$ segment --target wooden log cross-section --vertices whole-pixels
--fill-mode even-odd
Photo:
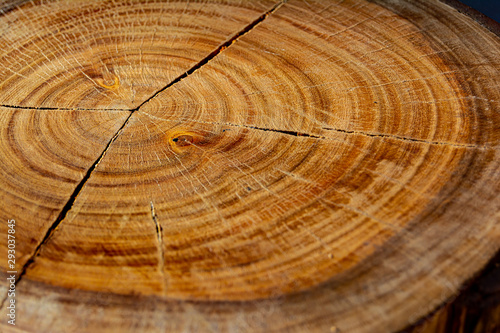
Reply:
[[[1,332],[397,332],[425,317],[450,300],[494,257],[500,247],[500,37],[453,7],[436,0],[186,1],[120,1],[49,0],[45,1],[0,1],[0,254]],[[9,305],[15,300],[15,326],[8,323]]]

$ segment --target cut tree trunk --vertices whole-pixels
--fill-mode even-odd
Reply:
[[[424,319],[454,298],[500,249],[500,37],[472,19],[440,1],[351,0],[339,1],[96,1],[0,1],[0,217],[0,252],[2,311],[1,332],[306,332],[395,332]],[[15,230],[15,266],[8,266],[8,230]],[[7,323],[8,305],[16,299],[16,326]],[[8,296],[10,275],[15,275],[15,298]]]

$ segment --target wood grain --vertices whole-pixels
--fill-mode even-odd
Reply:
[[[1,323],[4,332],[273,331],[393,332],[415,323],[455,296],[466,282],[482,269],[500,248],[500,88],[500,38],[446,4],[434,1],[292,1],[285,2],[249,2],[51,1],[6,5],[0,20],[0,102],[2,171],[0,175],[3,220],[16,218],[18,229],[18,326]],[[6,257],[7,247],[1,243],[0,258]]]

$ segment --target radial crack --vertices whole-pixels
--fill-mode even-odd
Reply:
[[[229,47],[234,43],[240,38],[248,33],[258,25],[264,21],[268,16],[272,14],[282,6],[287,0],[283,0],[274,5],[274,6],[256,19],[230,38],[220,45],[212,52],[188,70],[169,83],[143,102],[131,111],[138,111],[141,107],[149,102],[156,97],[161,93],[175,84],[179,82],[194,73],[213,59],[225,49]]]
[[[249,125],[231,123],[227,122],[213,122],[207,121],[197,120],[194,122],[205,124],[216,125],[221,126],[219,125],[225,126],[245,128],[249,129],[253,129],[263,131],[267,131],[279,133],[287,135],[296,136],[300,136],[321,139],[326,139],[326,137],[312,134],[303,132],[289,130],[277,129],[267,128]],[[151,113],[143,112],[146,115],[152,118],[159,119],[165,121],[172,121],[172,120],[159,117],[149,114]]]
[[[325,137],[308,133],[296,131],[277,129],[267,128],[254,126],[246,125],[241,125],[229,123],[225,123],[222,125],[237,127],[252,129],[258,130],[261,131],[267,131],[272,132],[279,133],[292,136],[299,136],[312,138],[319,139],[325,139]],[[220,125],[220,123],[212,123],[215,125]]]
[[[132,112],[131,112],[125,121],[108,143],[103,151],[90,167],[87,171],[85,175],[75,188],[73,192],[55,220],[47,230],[42,240],[37,245],[32,254],[24,264],[15,282],[16,286],[25,274],[30,266],[34,263],[35,259],[39,254],[42,248],[49,240],[55,232],[57,228],[67,215],[72,208],[74,203],[85,184],[91,176],[93,172],[104,157],[112,144],[118,137],[131,118]],[[3,307],[4,303],[7,298],[7,294],[2,302],[0,307]]]
[[[130,112],[133,110],[131,109],[106,109],[84,108],[69,108],[47,107],[36,107],[24,106],[10,105],[0,104],[0,107],[18,109],[28,110],[47,111],[98,111],[102,112],[107,111],[125,111]]]
[[[158,244],[158,249],[159,263],[158,268],[163,278],[163,290],[165,294],[167,287],[167,279],[165,273],[164,251],[163,242],[163,230],[156,214],[153,202],[151,200],[150,202],[151,212],[151,216],[155,226]]]
[[[488,149],[495,149],[492,147],[484,146],[480,146],[473,144],[466,144],[437,141],[420,139],[402,136],[391,134],[375,133],[365,132],[363,131],[347,130],[335,128],[328,128],[324,127],[323,129],[325,130],[348,134],[354,134],[377,138],[388,138],[403,141],[410,142],[423,143],[433,145],[440,145],[454,147],[465,148]]]
[[[333,128],[322,128],[323,130],[339,132],[339,133],[360,135],[375,138],[387,138],[401,141],[410,142],[420,143],[432,145],[439,145],[452,147],[465,148],[471,148],[483,150],[484,149],[496,149],[493,147],[476,145],[474,144],[466,144],[445,142],[420,139],[390,134],[385,134],[381,133],[377,134],[368,132],[360,131],[348,130]],[[254,129],[264,131],[269,131],[289,135],[296,136],[300,136],[319,139],[328,139],[327,137],[303,132],[293,131],[278,129],[265,128],[254,126],[242,125],[230,124],[228,123],[224,125],[233,126]]]
[[[496,150],[498,148],[486,145],[466,144],[445,142],[420,139],[391,134],[373,133],[362,131],[350,130],[335,128],[323,127],[320,129],[346,134],[351,134],[365,136],[375,138],[387,138],[402,141],[420,143],[431,145],[439,145],[452,147],[477,149],[481,150],[490,149]],[[314,134],[303,132],[284,129],[276,129],[242,124],[238,124],[226,122],[215,122],[196,120],[195,122],[199,123],[222,126],[227,126],[251,129],[262,131],[266,131],[301,137],[306,137],[325,140],[329,140],[329,137],[317,134]],[[148,113],[144,112],[147,116],[166,121],[170,121],[170,120],[155,116]]]

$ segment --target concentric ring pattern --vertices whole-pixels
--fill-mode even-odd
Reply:
[[[3,15],[0,27],[2,48],[0,52],[1,104],[35,107],[124,109],[134,108],[166,84],[184,72],[208,54],[236,31],[241,29],[274,4],[269,1],[259,1],[243,5],[229,1],[213,3],[197,2],[131,1],[125,2],[101,1],[65,0],[61,1],[24,1],[23,5],[12,8]],[[192,43],[198,46],[188,48]]]
[[[60,312],[70,314],[83,303],[88,315],[101,310],[101,329],[136,327],[139,320],[147,331],[197,330],[206,325],[217,331],[323,330],[337,327],[343,331],[399,330],[446,300],[497,251],[500,238],[499,210],[500,71],[494,60],[500,58],[500,38],[445,5],[428,1],[290,1],[284,3],[206,2],[71,2],[27,3],[4,14],[1,59],[2,141],[2,156],[12,156],[2,171],[2,181],[9,185],[0,194],[12,203],[23,199],[45,224],[25,249],[27,257],[71,194],[75,199],[53,233],[46,239],[19,284],[26,294],[21,310],[34,321],[43,313],[34,309],[41,295]],[[34,224],[27,223],[19,226],[27,239]],[[137,316],[132,314],[135,301],[146,305]],[[71,190],[82,178],[85,182],[76,194]],[[53,318],[47,327],[57,327],[58,320]],[[53,193],[48,183],[59,184]],[[9,207],[1,215],[14,214]]]

